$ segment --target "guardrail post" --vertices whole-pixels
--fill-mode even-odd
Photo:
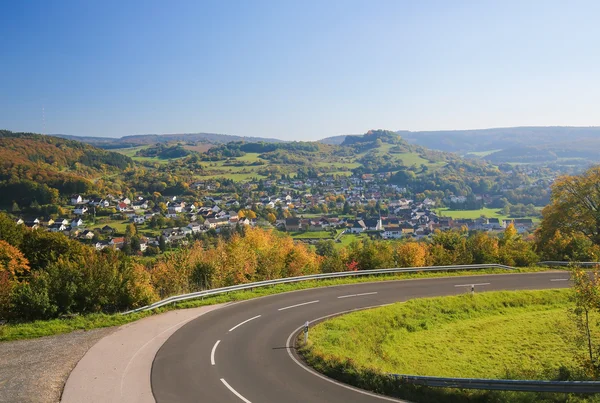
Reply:
[[[309,323],[307,320],[304,326],[304,342],[306,345],[308,341]]]

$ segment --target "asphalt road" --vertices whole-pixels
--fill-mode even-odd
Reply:
[[[475,291],[559,288],[569,286],[568,273],[564,272],[535,273],[441,278],[380,282],[312,289],[264,297],[234,304],[204,315],[184,326],[169,338],[156,355],[152,369],[151,380],[154,397],[158,403],[168,402],[271,403],[296,402],[311,403],[397,401],[386,397],[375,395],[337,383],[301,365],[294,359],[288,346],[293,345],[292,335],[307,321],[312,321],[341,312],[422,297],[449,295],[470,292],[470,283],[483,284],[475,286]]]

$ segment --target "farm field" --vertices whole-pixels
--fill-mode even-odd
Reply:
[[[137,151],[148,148],[150,146],[148,145],[143,146],[126,148],[114,149],[110,151],[112,151],[120,153],[127,156],[131,158],[135,161],[142,162],[156,162],[162,164],[167,164],[170,159],[164,159],[153,157],[144,157],[136,156]]]

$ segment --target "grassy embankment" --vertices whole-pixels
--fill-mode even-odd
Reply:
[[[507,270],[497,269],[486,269],[482,270],[472,270],[457,272],[434,272],[404,273],[391,275],[373,276],[368,275],[359,277],[309,281],[258,288],[251,291],[232,292],[227,294],[189,301],[164,307],[153,311],[128,315],[114,314],[100,314],[78,315],[73,317],[23,323],[11,323],[0,326],[0,341],[7,341],[40,337],[65,333],[77,330],[87,330],[98,328],[114,326],[129,323],[144,317],[174,309],[189,308],[222,303],[245,300],[253,298],[312,288],[371,282],[436,277],[468,275],[501,274],[506,274]],[[516,270],[519,272],[530,272],[547,270],[543,268],[525,268]]]
[[[321,323],[311,329],[309,344],[300,350],[305,359],[318,370],[332,377],[364,388],[415,401],[575,401],[564,395],[482,391],[401,386],[386,375],[391,373],[449,377],[532,379],[564,379],[571,370],[570,378],[578,378],[578,357],[586,353],[572,340],[576,331],[568,313],[570,289],[557,290],[480,293],[473,297],[468,294],[457,296],[420,299],[341,316]],[[600,332],[600,326],[596,325],[594,333]]]

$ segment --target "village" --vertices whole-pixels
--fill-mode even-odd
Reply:
[[[420,200],[402,197],[408,192],[406,188],[381,181],[376,175],[365,175],[360,178],[319,178],[300,180],[285,179],[264,181],[259,184],[251,182],[230,184],[228,188],[212,180],[194,182],[190,187],[201,196],[196,197],[188,193],[176,196],[144,195],[90,197],[80,194],[73,194],[63,210],[67,215],[55,218],[19,217],[17,222],[33,229],[40,228],[53,232],[60,232],[70,237],[93,245],[98,249],[110,248],[123,249],[134,230],[139,236],[134,250],[143,254],[151,246],[153,251],[187,244],[201,235],[212,236],[244,226],[272,228],[288,233],[297,240],[310,243],[330,238],[338,242],[346,235],[361,235],[382,239],[420,239],[428,237],[437,230],[502,231],[512,222],[519,233],[530,232],[535,225],[531,218],[502,219],[485,217],[452,219],[439,214],[440,203],[467,203],[467,196],[440,195],[435,199],[419,195]],[[481,204],[492,199],[487,195],[469,197]]]

